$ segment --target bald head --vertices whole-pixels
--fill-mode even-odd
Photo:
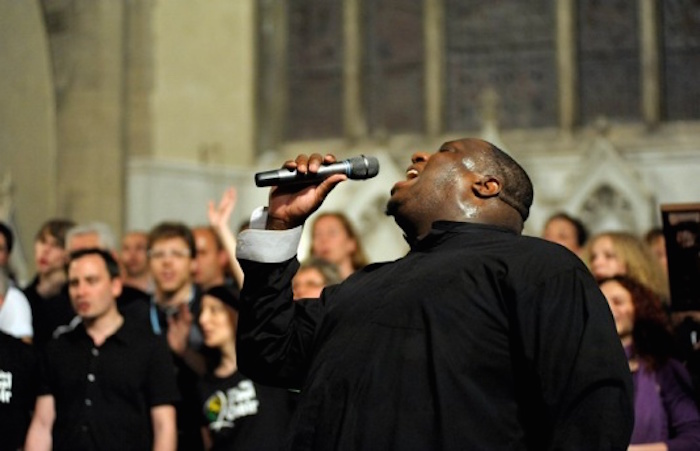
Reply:
[[[507,154],[490,143],[477,139],[468,138],[444,143],[436,153],[416,152],[411,159],[412,163],[406,173],[407,179],[394,184],[386,212],[393,216],[409,238],[419,238],[429,231],[433,222],[441,220],[460,222],[472,222],[496,225],[508,228],[520,233],[533,200],[533,191],[531,181],[521,166]]]
[[[501,178],[502,187],[499,198],[518,212],[521,216],[523,223],[529,216],[529,211],[534,198],[534,192],[531,180],[523,168],[509,155],[494,145],[485,141],[481,141],[488,147],[485,163],[485,167],[481,170]]]

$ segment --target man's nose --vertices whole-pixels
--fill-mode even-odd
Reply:
[[[417,152],[412,155],[411,159],[412,163],[427,162],[430,157],[430,155],[426,152],[424,152],[420,151],[422,152]]]
[[[86,287],[84,283],[80,282],[78,282],[75,287],[74,292],[76,296],[76,297],[80,297],[84,294],[85,290]]]

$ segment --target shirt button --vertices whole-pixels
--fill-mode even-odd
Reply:
[[[89,407],[92,406],[92,402],[91,399],[85,399],[85,405]]]
[[[95,380],[95,375],[91,373],[87,375],[87,380],[90,382],[94,382]]]
[[[91,351],[92,355],[94,356],[98,356],[99,354],[99,350],[97,348],[93,348]]]

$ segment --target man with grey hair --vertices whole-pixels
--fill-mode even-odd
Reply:
[[[100,248],[114,253],[116,246],[116,239],[111,227],[107,224],[103,222],[91,222],[86,224],[76,225],[67,231],[65,240],[67,249],[69,253],[79,250],[90,248]]]

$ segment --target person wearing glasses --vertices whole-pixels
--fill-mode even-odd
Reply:
[[[202,353],[203,339],[201,330],[196,321],[201,309],[201,294],[194,285],[193,274],[195,267],[196,247],[194,237],[190,228],[183,223],[166,221],[156,225],[151,229],[148,239],[148,251],[149,265],[155,287],[151,301],[148,321],[153,331],[166,337],[174,359],[177,382],[182,398],[181,402],[177,407],[178,443],[179,449],[196,450],[203,449],[199,420],[199,407],[196,385],[199,378],[205,371],[205,360]]]

